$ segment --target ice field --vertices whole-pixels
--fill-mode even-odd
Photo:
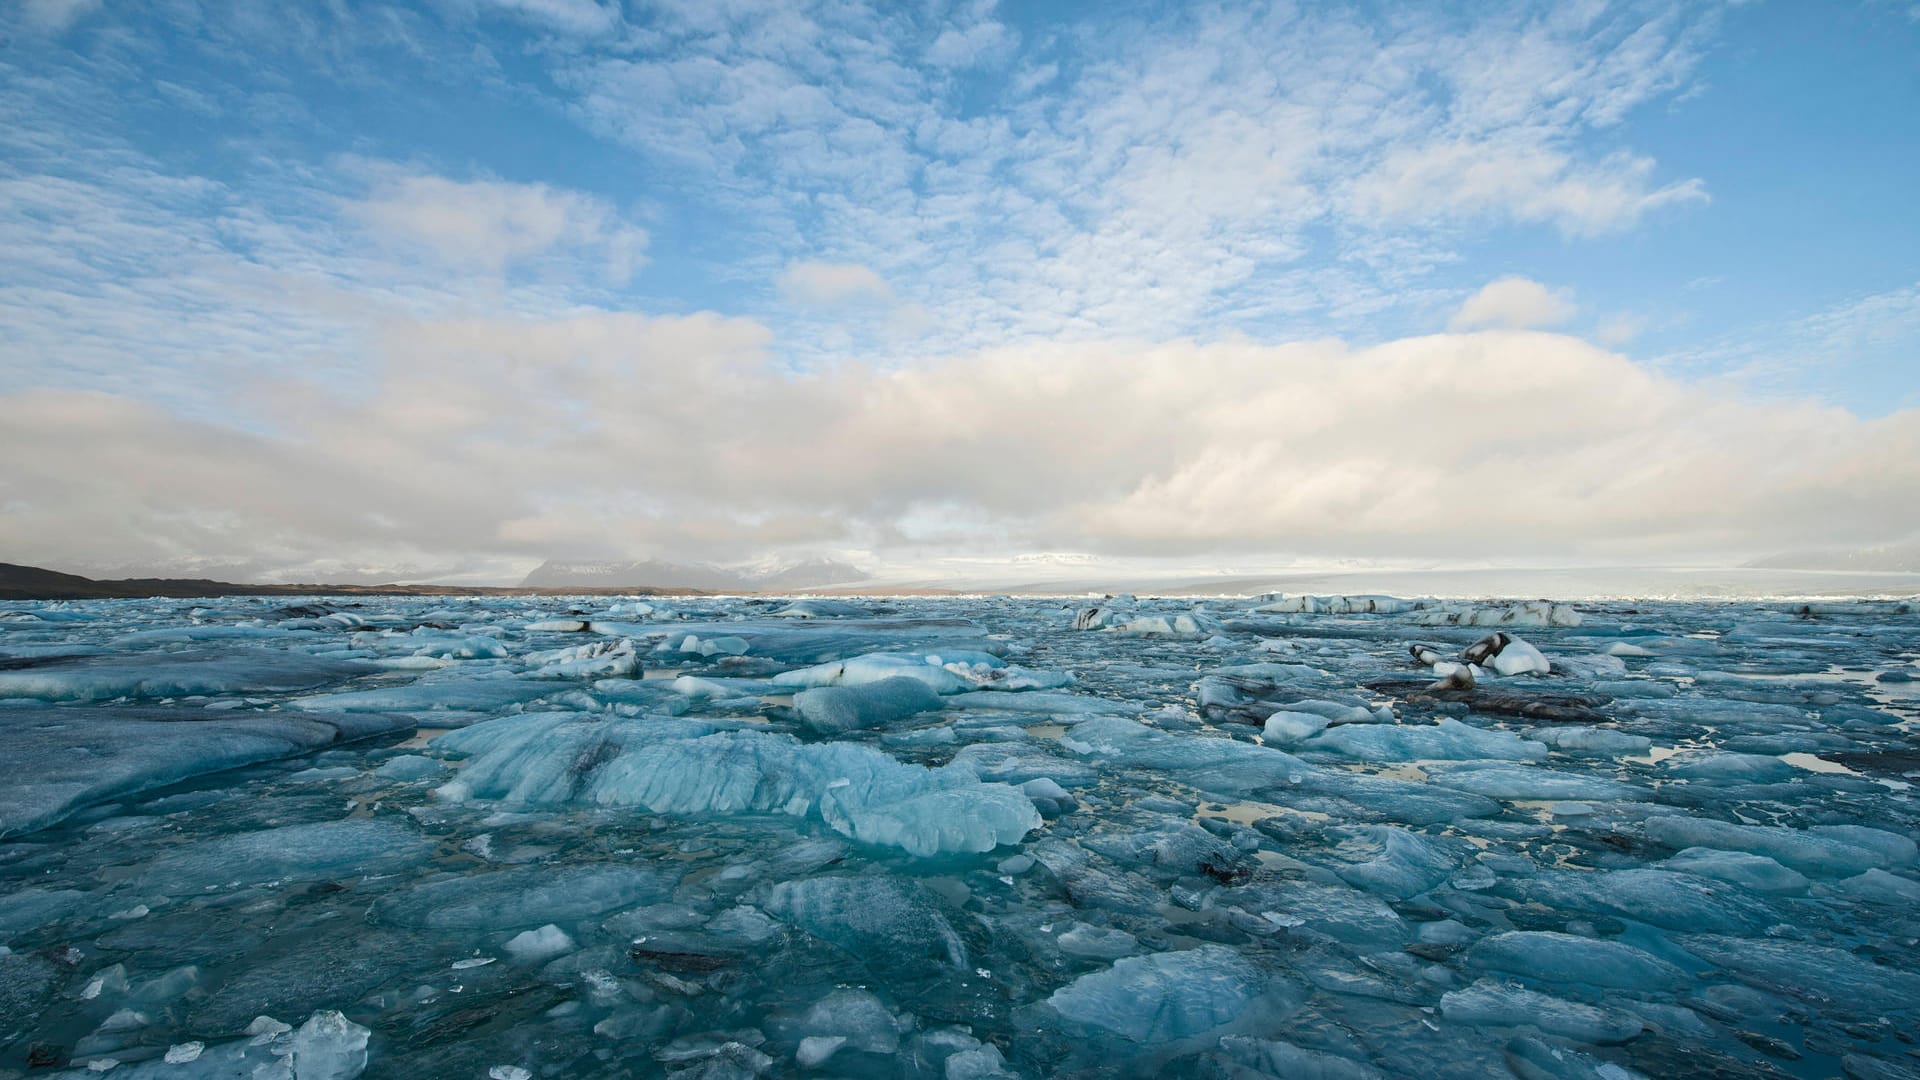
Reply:
[[[1908,1077],[1920,1075],[1920,743],[1920,605],[1893,602],[1478,604],[1371,597],[1268,597],[1247,600],[414,598],[170,600],[0,604],[0,1075],[214,1078],[761,1076],[924,1077]]]

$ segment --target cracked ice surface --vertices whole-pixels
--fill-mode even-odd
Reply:
[[[5,605],[0,628],[0,1074],[213,1077],[1029,1076],[1440,1077],[1903,1076],[1920,1069],[1920,804],[1920,615],[1907,603],[1439,603],[1410,597],[1263,597],[1229,601],[992,599],[820,600],[545,598],[128,601]]]

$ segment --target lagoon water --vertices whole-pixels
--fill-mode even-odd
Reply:
[[[0,1074],[207,1077],[997,1076],[1438,1077],[1909,1076],[1920,1070],[1919,615],[1905,602],[1474,604],[1391,597],[1267,597],[1196,604],[1192,599],[326,598],[12,603],[0,615]],[[1491,632],[1510,641],[1475,667],[1472,690],[1428,688]]]

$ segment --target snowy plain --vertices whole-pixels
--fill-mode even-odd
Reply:
[[[1920,1067],[1920,743],[1920,605],[1901,601],[1480,603],[1384,597],[1274,596],[1237,600],[992,598],[307,598],[8,603],[0,621],[0,1074],[207,1077],[997,1076],[1440,1077],[1913,1076]]]

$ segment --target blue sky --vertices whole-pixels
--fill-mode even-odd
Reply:
[[[0,446],[36,461],[0,482],[0,546],[24,559],[96,566],[224,561],[269,575],[351,566],[509,577],[544,556],[747,559],[828,552],[876,566],[1054,550],[1175,559],[1742,559],[1781,547],[1897,543],[1920,529],[1920,355],[1920,8],[1907,3],[1300,5],[716,3],[466,0],[405,4],[24,0],[0,12]]]

